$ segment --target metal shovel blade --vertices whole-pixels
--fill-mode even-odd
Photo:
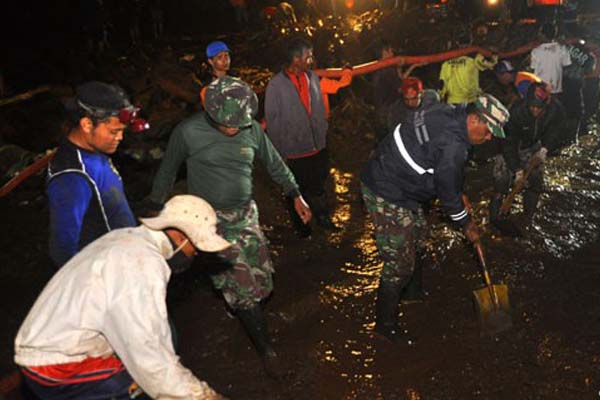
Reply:
[[[508,286],[500,284],[493,284],[473,291],[475,308],[478,315],[482,330],[482,335],[486,334],[495,335],[511,328],[512,322],[511,312],[508,294]]]

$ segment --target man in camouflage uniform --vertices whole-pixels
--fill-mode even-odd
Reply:
[[[468,151],[472,144],[483,144],[493,136],[504,137],[502,127],[508,119],[509,114],[505,107],[493,96],[485,94],[478,97],[476,101],[466,106],[451,107],[441,102],[426,109],[421,118],[402,122],[380,144],[361,172],[363,198],[374,223],[376,241],[379,253],[384,262],[377,295],[375,331],[391,341],[405,340],[412,345],[412,340],[399,331],[397,324],[399,299],[402,291],[411,279],[415,268],[415,256],[423,238],[422,234],[425,223],[422,206],[437,197],[441,200],[443,209],[457,227],[461,227],[467,238],[474,243],[479,240],[479,232],[462,201],[463,171]]]
[[[434,90],[428,89],[424,89],[422,81],[418,78],[409,76],[403,79],[400,90],[402,97],[390,105],[387,117],[387,132],[393,132],[397,125],[412,120],[419,120],[427,109],[440,102],[439,94]],[[422,261],[423,253],[420,247],[417,250],[414,272],[412,278],[403,291],[401,296],[403,303],[419,302],[424,300],[425,294],[423,290],[422,277]]]
[[[254,92],[241,80],[228,76],[224,76],[210,83],[206,92],[206,112],[198,113],[180,123],[171,135],[165,155],[155,179],[150,199],[156,205],[162,205],[171,190],[180,166],[185,161],[188,170],[187,180],[189,193],[206,199],[215,210],[218,218],[218,232],[234,245],[218,254],[230,267],[212,277],[214,286],[221,290],[228,305],[235,311],[263,360],[266,371],[273,376],[278,375],[277,356],[271,345],[260,302],[269,296],[273,288],[272,274],[274,270],[269,255],[268,243],[260,228],[257,207],[252,197],[252,174],[255,156],[261,159],[274,181],[282,186],[286,194],[294,199],[295,210],[305,224],[311,219],[311,212],[301,196],[294,177],[268,138],[253,117],[258,107],[258,101]]]

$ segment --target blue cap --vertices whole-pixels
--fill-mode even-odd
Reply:
[[[493,71],[497,74],[499,74],[509,72],[513,72],[514,68],[510,62],[506,60],[501,60],[494,66]]]
[[[226,44],[224,42],[220,41],[213,41],[207,46],[206,50],[206,54],[208,58],[212,58],[219,54],[220,53],[226,51],[226,52],[230,52],[230,50]]]

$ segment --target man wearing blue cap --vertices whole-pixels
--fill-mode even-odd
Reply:
[[[206,51],[207,60],[211,68],[211,78],[202,89],[200,94],[202,105],[204,104],[206,88],[210,82],[227,75],[230,67],[231,58],[230,57],[230,50],[227,45],[227,44],[221,41],[213,41],[207,46]]]
[[[510,105],[520,98],[525,98],[529,87],[530,83],[537,83],[541,82],[541,79],[533,73],[525,71],[516,71],[511,63],[507,60],[501,60],[495,65],[493,70],[499,83],[506,87],[512,88],[511,95],[509,95],[506,104]]]

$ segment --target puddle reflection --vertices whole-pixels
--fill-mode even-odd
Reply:
[[[337,267],[344,277],[323,287],[320,293],[320,302],[346,320],[340,324],[336,339],[320,342],[318,349],[319,359],[347,384],[347,391],[339,398],[348,399],[382,399],[381,379],[383,371],[378,370],[376,343],[373,336],[375,292],[383,263],[379,259],[370,219],[357,211],[356,193],[350,191],[356,175],[333,168],[331,172],[336,200],[336,207],[332,217],[336,224],[343,227],[342,231],[330,234],[326,240],[347,249],[348,255]],[[488,219],[489,194],[482,195],[480,201],[472,201],[473,214],[488,237],[508,250],[490,267],[503,283],[516,286],[524,275],[543,278],[547,267],[539,256],[547,253],[559,258],[566,258],[579,248],[597,239],[600,226],[600,210],[596,211],[600,192],[600,161],[594,153],[598,137],[582,137],[580,143],[564,149],[560,156],[549,159],[546,163],[545,191],[540,200],[539,210],[525,238],[517,239],[494,237]],[[461,233],[450,227],[441,213],[439,204],[434,206],[429,218],[430,226],[425,243],[430,264],[434,269],[442,265],[450,250],[457,246],[464,246],[464,238]],[[399,398],[422,399],[417,389],[410,388],[396,393]],[[482,281],[478,269],[470,269],[461,273],[464,279],[471,281]],[[522,213],[522,199],[518,195],[512,213]],[[352,239],[351,245],[341,242]],[[495,264],[502,265],[501,271]]]

